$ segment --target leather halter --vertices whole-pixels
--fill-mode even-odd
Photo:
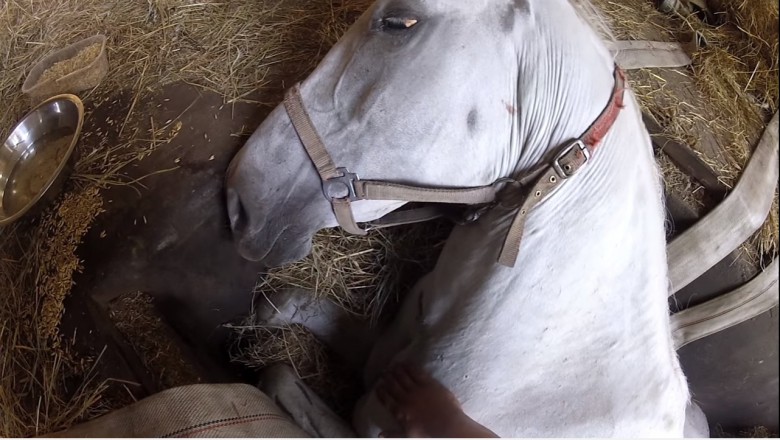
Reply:
[[[363,200],[376,200],[465,205],[482,205],[467,216],[467,221],[474,221],[485,212],[497,205],[518,210],[505,239],[498,262],[503,265],[513,267],[518,256],[525,222],[529,213],[565,182],[587,164],[602,140],[612,127],[624,105],[625,75],[617,66],[614,73],[615,83],[610,101],[595,122],[578,138],[564,145],[550,162],[543,165],[519,179],[501,179],[487,186],[468,188],[433,188],[362,179],[345,168],[336,167],[304,106],[298,84],[290,89],[285,98],[284,105],[292,123],[307,153],[316,167],[322,181],[324,195],[330,202],[337,220],[342,228],[353,235],[365,235],[368,231],[357,225],[352,212],[351,202]],[[394,212],[369,225],[375,228],[420,222],[443,216],[440,208],[428,206],[424,208]],[[518,187],[530,187],[529,191],[518,191]]]

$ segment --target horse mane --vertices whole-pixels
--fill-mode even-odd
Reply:
[[[612,30],[608,20],[596,6],[594,6],[591,0],[569,0],[570,3],[574,8],[577,13],[594,31],[598,35],[607,43],[615,42],[616,38]]]

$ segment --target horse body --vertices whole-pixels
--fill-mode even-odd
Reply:
[[[435,269],[415,286],[388,331],[378,339],[364,371],[370,388],[384,368],[399,360],[421,364],[455,393],[468,414],[502,436],[682,436],[689,395],[669,332],[663,202],[660,179],[635,100],[630,98],[591,162],[528,216],[518,261],[513,269],[495,263],[514,212],[495,209],[474,224],[455,228]],[[368,178],[441,187],[480,186],[502,177],[519,175],[546,160],[565,143],[580,136],[605,108],[613,86],[613,60],[596,35],[565,0],[379,1],[362,17],[301,88],[313,120],[336,163]],[[283,110],[275,110],[232,164],[227,189],[232,226],[244,255],[277,265],[307,254],[314,232],[337,223],[322,193],[319,179]],[[392,422],[370,392],[356,411],[355,424],[362,433],[376,435]],[[360,220],[372,220],[404,204],[399,202],[355,202],[355,216]],[[419,22],[413,31],[381,29],[385,16],[399,15]]]
[[[600,150],[597,162],[537,209],[529,220],[516,268],[507,268],[494,264],[511,217],[496,210],[477,224],[456,228],[446,245],[435,269],[415,288],[390,331],[379,340],[367,368],[367,383],[371,384],[386,366],[398,361],[421,363],[462,399],[467,413],[502,436],[681,436],[688,396],[685,382],[669,338],[666,273],[662,210],[656,171],[649,158],[650,146],[646,136],[636,136],[640,121],[632,103]],[[380,409],[369,399],[358,419],[371,420]],[[366,424],[363,433],[376,434]]]

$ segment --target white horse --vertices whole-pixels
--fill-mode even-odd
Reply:
[[[421,365],[459,397],[467,414],[501,436],[682,436],[689,393],[670,336],[662,190],[649,139],[633,96],[626,91],[625,105],[592,160],[528,215],[517,261],[513,268],[495,263],[516,211],[492,210],[475,223],[455,228],[435,268],[410,292],[392,326],[377,340],[364,371],[369,388],[386,367],[402,360]],[[366,178],[439,188],[485,186],[501,178],[525,175],[587,129],[600,115],[614,91],[614,60],[597,35],[566,0],[379,0],[364,14],[301,87],[301,98],[334,162]],[[320,229],[338,225],[330,203],[322,194],[322,183],[283,106],[269,116],[230,166],[227,191],[230,219],[243,256],[278,266],[309,254],[312,236]],[[355,413],[355,425],[361,434],[374,435],[390,427],[391,419],[370,391]],[[361,222],[373,220],[404,205],[404,201],[362,201],[351,204],[355,219]]]

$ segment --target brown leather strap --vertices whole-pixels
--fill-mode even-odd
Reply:
[[[513,268],[519,255],[525,223],[528,215],[532,210],[546,199],[570,177],[577,173],[588,161],[613,125],[624,105],[625,81],[624,73],[617,67],[615,73],[615,83],[610,101],[601,114],[580,139],[564,147],[544,170],[526,195],[524,200],[518,209],[506,237],[499,256],[498,263]]]
[[[534,208],[548,197],[562,183],[556,170],[552,167],[548,167],[541,175],[535,184],[525,198],[521,206],[519,207],[505,239],[498,261],[501,264],[510,267],[514,266],[518,257],[525,224],[528,215]]]
[[[297,83],[286,93],[284,104],[293,125],[304,147],[315,166],[323,182],[342,176],[332,160],[309,115],[304,106],[300,93],[300,87]],[[349,233],[362,236],[368,233],[359,227],[354,219],[349,199],[330,199],[334,214],[340,226]]]
[[[448,216],[449,211],[441,206],[433,205],[429,205],[418,208],[395,211],[388,214],[380,219],[370,222],[369,229],[381,229],[404,225],[424,222]]]
[[[615,67],[615,84],[610,101],[602,113],[581,137],[561,149],[552,162],[529,173],[518,181],[502,179],[490,185],[472,188],[431,188],[376,181],[363,181],[345,169],[336,167],[304,106],[298,84],[288,91],[284,103],[291,121],[304,147],[315,166],[323,183],[323,192],[330,202],[338,222],[347,232],[358,235],[365,235],[366,231],[358,226],[354,218],[350,202],[357,200],[394,200],[410,202],[479,205],[499,203],[505,206],[516,206],[517,212],[507,235],[499,257],[499,263],[513,267],[518,256],[526,219],[531,210],[548,198],[564,182],[586,164],[602,140],[610,130],[624,105],[625,77],[622,71]],[[441,216],[432,212],[398,214],[375,222],[376,227],[413,223]],[[531,191],[520,198],[516,189],[508,195],[505,186],[509,181],[514,186],[525,186],[534,181]]]
[[[454,188],[450,189],[430,188],[375,181],[361,181],[355,175],[354,180],[350,180],[352,175],[334,164],[307,111],[301,98],[299,85],[295,85],[286,94],[284,105],[296,132],[319,174],[324,186],[330,181],[336,180],[351,193],[342,198],[334,198],[324,194],[331,202],[334,214],[340,226],[348,232],[357,235],[366,235],[366,231],[359,226],[354,219],[351,207],[351,200],[394,200],[412,202],[439,203],[473,205],[489,203],[496,200],[498,192],[508,180],[502,180],[488,186],[472,188]],[[429,216],[412,217],[407,215],[409,223],[427,220]],[[393,224],[401,224],[394,220]]]
[[[429,188],[374,181],[356,181],[355,186],[355,192],[359,198],[369,200],[392,200],[427,203],[442,203],[471,205],[489,203],[495,201],[498,192],[504,185],[494,184],[482,187],[468,188]]]
[[[331,202],[335,216],[340,226],[349,233],[355,235],[363,236],[367,235],[367,231],[359,227],[354,219],[350,202],[348,200],[338,199],[331,200]]]

